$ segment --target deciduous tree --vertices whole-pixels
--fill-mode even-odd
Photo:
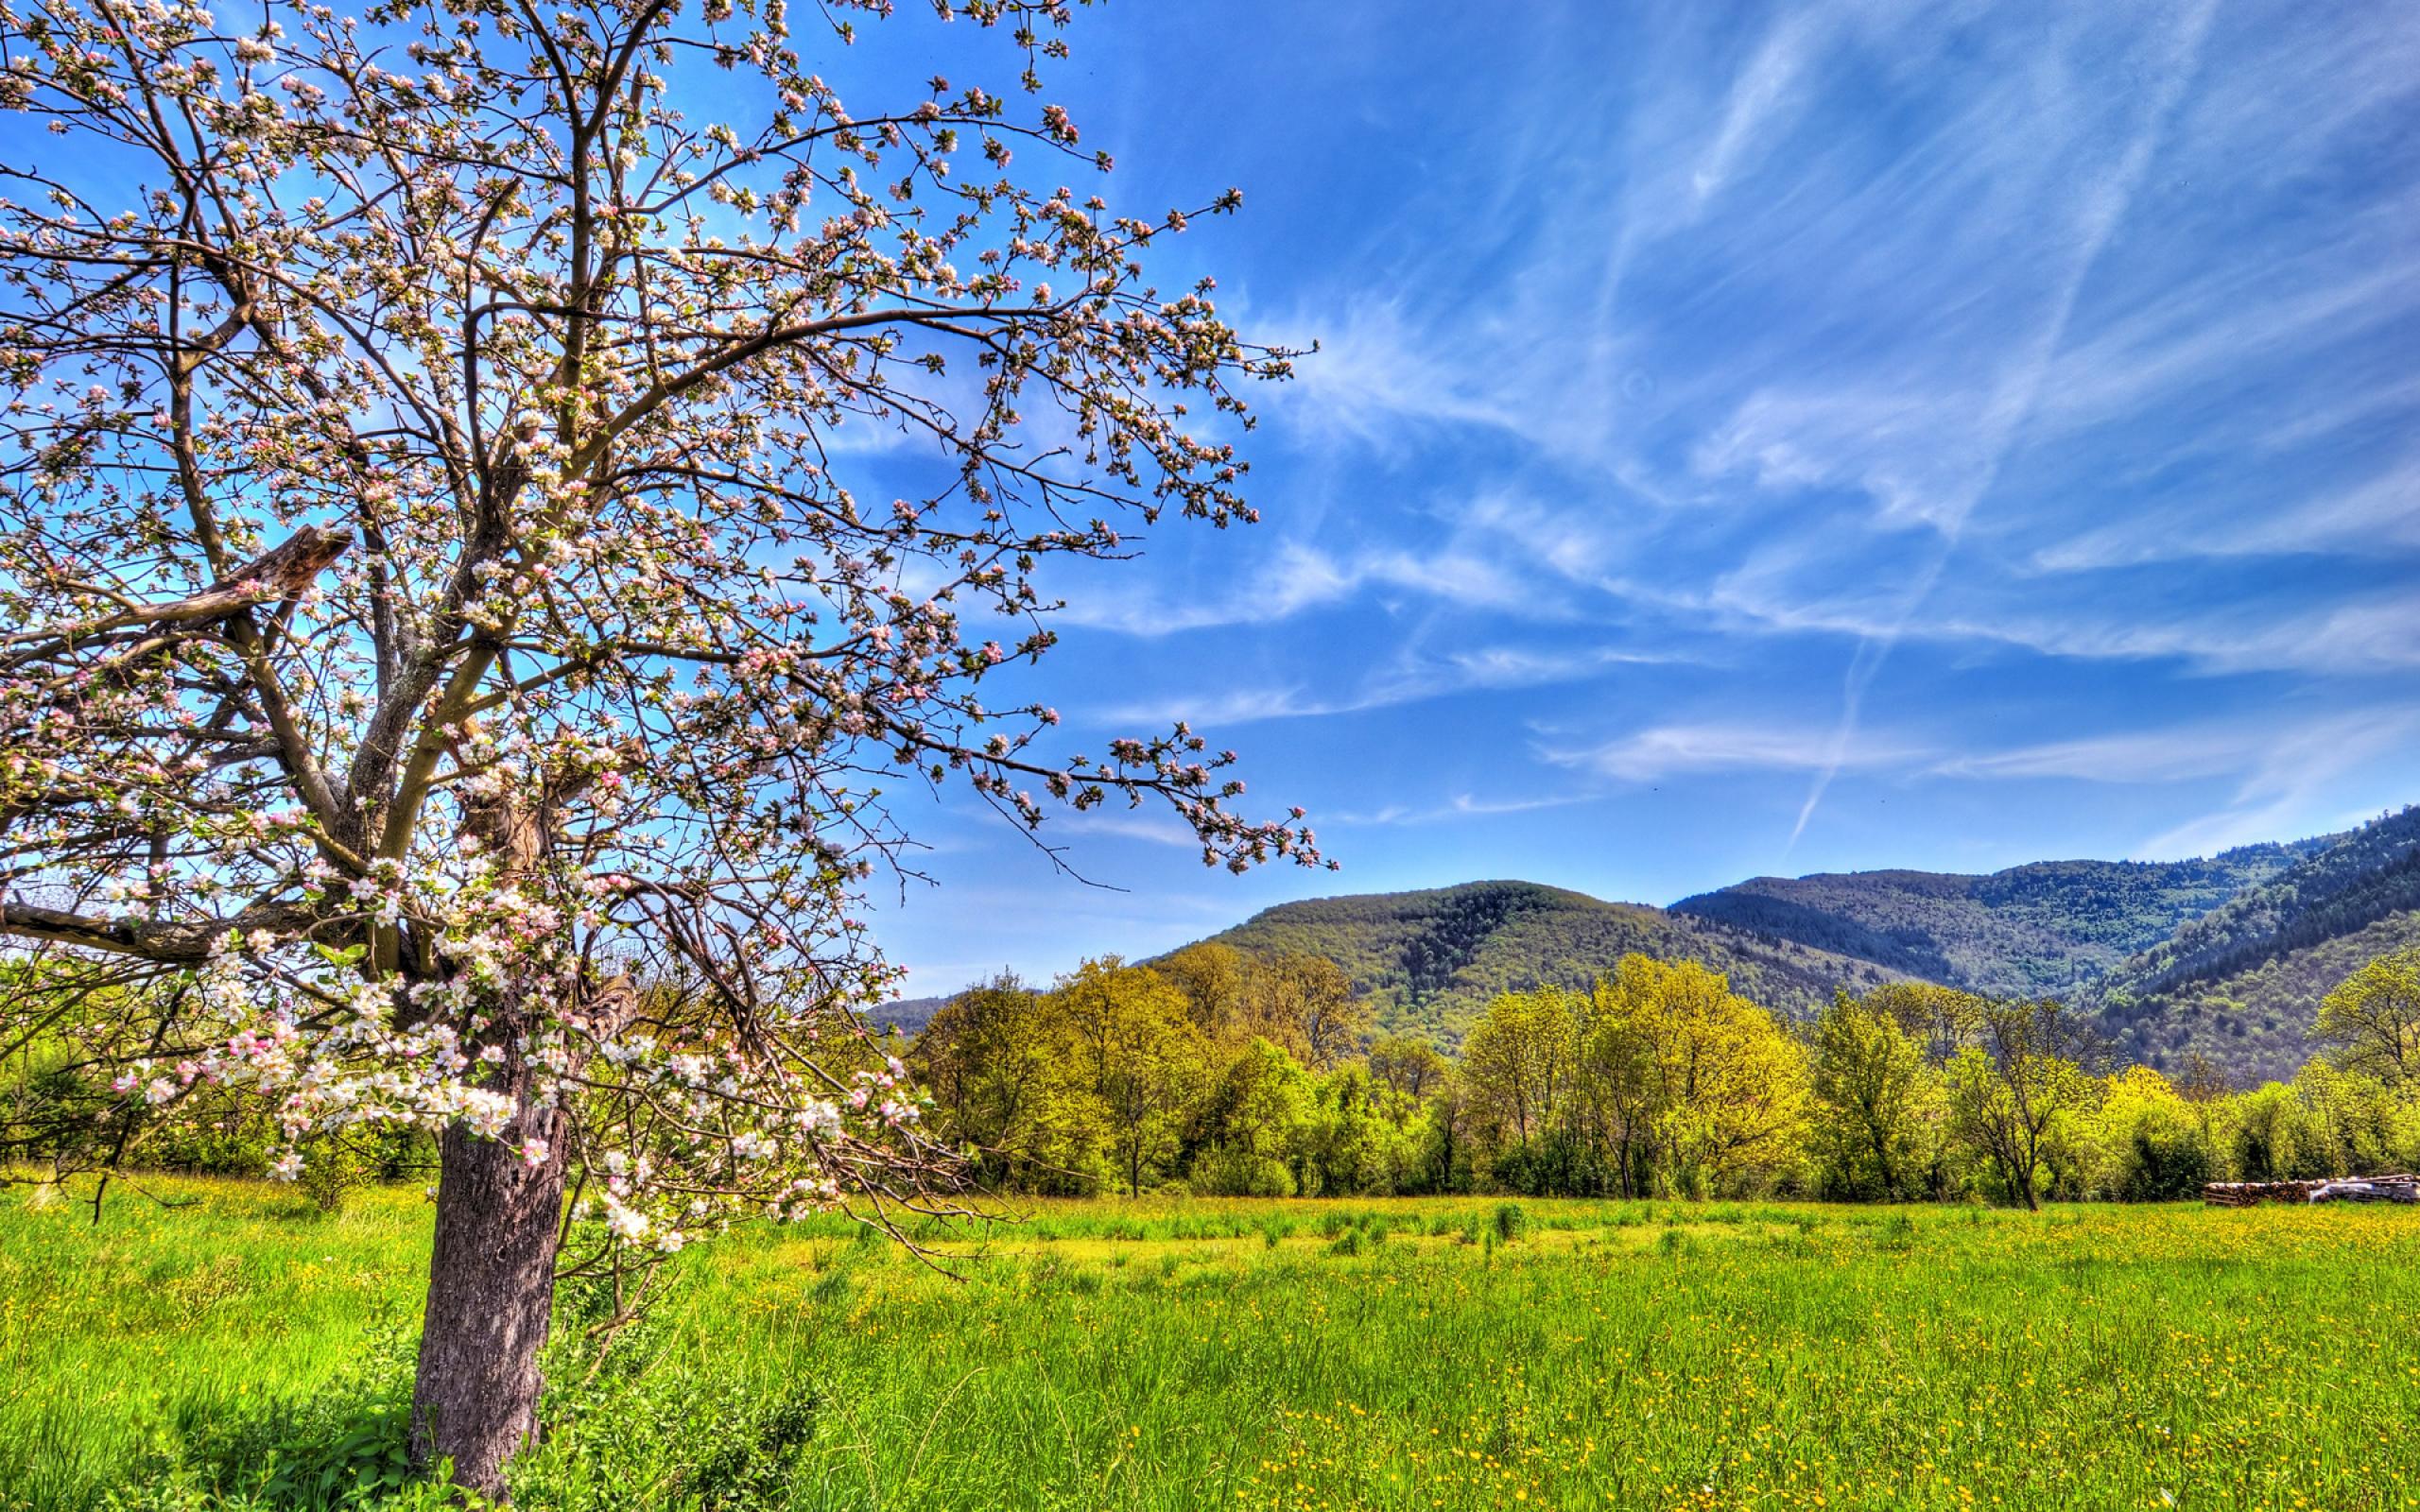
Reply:
[[[1373,1042],[1367,1058],[1372,1074],[1397,1094],[1415,1102],[1425,1099],[1450,1074],[1451,1064],[1427,1039],[1412,1035],[1383,1035]]]
[[[440,1128],[443,1166],[414,1414],[417,1449],[486,1492],[533,1427],[554,1273],[679,1245],[728,1211],[907,1200],[950,1174],[895,1066],[854,1070],[848,1007],[889,985],[855,899],[904,840],[894,789],[959,781],[1017,823],[1039,829],[1054,801],[1168,800],[1218,864],[1317,859],[1307,829],[1237,817],[1225,756],[1184,728],[1060,758],[1036,746],[1055,713],[988,701],[1000,671],[1049,650],[1045,562],[1128,553],[1134,521],[1243,522],[1240,381],[1284,375],[1288,354],[1244,342],[1201,284],[1162,292],[1144,266],[1187,215],[1115,215],[1091,188],[1105,169],[1058,106],[1015,104],[1064,47],[1058,0],[941,0],[937,10],[996,29],[1022,79],[1008,93],[940,78],[897,99],[843,102],[821,60],[890,6],[849,0],[797,13],[772,0],[628,0],[565,9],[486,0],[339,10],[282,2],[222,19],[189,0],[4,0],[0,107],[56,134],[12,141],[0,175],[0,930],[78,977],[63,993],[12,1001],[13,1027],[68,1031],[108,1088],[99,1120],[172,1110],[196,1086],[245,1086],[272,1102],[290,1139],[364,1122]],[[595,1248],[558,1254],[566,1193],[595,1222]],[[678,983],[683,1013],[656,1012],[656,982]]]
[[[2345,980],[2322,1002],[2312,1037],[2334,1047],[2344,1069],[2369,1074],[2391,1087],[2400,1087],[2420,1073],[2420,947],[2409,947],[2374,959]]]
[[[1462,1044],[1462,1080],[1475,1114],[1524,1151],[1551,1129],[1570,1094],[1579,1051],[1580,1011],[1571,995],[1550,987],[1529,992],[1505,994],[1492,1001]]]
[[[1600,1025],[1620,1024],[1636,1048],[1633,1074],[1642,1076],[1651,1137],[1648,1159],[1666,1188],[1695,1195],[1756,1170],[1775,1170],[1796,1157],[1806,1117],[1807,1080],[1804,1053],[1768,1011],[1731,991],[1726,977],[1696,962],[1665,963],[1634,954],[1624,957],[1600,987],[1591,1010]]]
[[[1103,1113],[1104,1141],[1131,1194],[1140,1194],[1146,1170],[1157,1171],[1175,1156],[1189,1103],[1201,1091],[1206,1069],[1204,1044],[1185,1011],[1184,995],[1153,971],[1108,957],[1087,962],[1059,983],[1051,997],[1070,1026],[1075,1062]]]
[[[1826,1192],[1859,1200],[1907,1200],[1925,1194],[1939,1100],[1938,1078],[1894,1016],[1841,990],[1815,1022],[1811,1058],[1812,1146]]]
[[[948,1136],[968,1145],[976,1173],[988,1185],[1014,1180],[1046,1189],[1087,1163],[1084,1152],[1098,1141],[1098,1120],[1082,1103],[1091,1091],[1081,1083],[1065,1018],[1055,1000],[1006,975],[959,993],[934,1013],[908,1057],[920,1086],[927,1090]]]
[[[1355,993],[1350,976],[1334,962],[1322,956],[1294,954],[1256,963],[1250,976],[1261,1022],[1315,1070],[1329,1071],[1358,1051],[1374,1020],[1370,1002]]]
[[[1959,1051],[1948,1065],[1948,1089],[1953,1125],[1978,1155],[1989,1162],[2012,1199],[2033,1211],[2039,1208],[2039,1177],[2067,1121],[2091,1108],[2098,1089],[2081,1062],[2098,1047],[2086,1025],[2056,1001],[1989,1003],[1980,1009],[1977,1042]]]

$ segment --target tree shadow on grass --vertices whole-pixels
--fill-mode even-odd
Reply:
[[[415,1473],[409,1456],[411,1342],[400,1328],[380,1330],[362,1354],[316,1389],[289,1396],[217,1390],[187,1396],[172,1407],[165,1435],[141,1467],[132,1485],[114,1493],[106,1504],[115,1512],[194,1512],[205,1508],[241,1509],[245,1512],[320,1512],[370,1507],[388,1509],[458,1507],[460,1494]]]
[[[822,1402],[810,1383],[694,1357],[642,1324],[606,1358],[586,1352],[580,1340],[581,1292],[568,1294],[549,1356],[542,1437],[511,1468],[517,1502],[570,1512],[614,1512],[663,1505],[704,1512],[759,1512],[798,1503],[813,1454]],[[417,1330],[386,1320],[345,1366],[312,1390],[209,1389],[182,1399],[134,1462],[107,1476],[86,1455],[78,1496],[30,1504],[102,1512],[432,1512],[470,1505],[467,1492],[416,1473],[410,1462],[410,1400]]]

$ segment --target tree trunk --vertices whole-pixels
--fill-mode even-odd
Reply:
[[[2015,1170],[2014,1184],[2028,1211],[2039,1211],[2039,1203],[2036,1194],[2033,1167],[2025,1166]]]
[[[532,1167],[507,1143],[480,1138],[458,1124],[442,1133],[434,1249],[413,1398],[412,1444],[415,1460],[426,1468],[450,1459],[454,1483],[501,1500],[504,1464],[534,1436],[542,1385],[538,1356],[547,1335],[565,1179],[565,1149],[554,1110],[530,1108],[525,1102],[518,1123],[549,1141],[549,1158]]]

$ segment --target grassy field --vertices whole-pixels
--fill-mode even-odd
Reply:
[[[568,1348],[554,1361],[553,1436],[520,1467],[523,1507],[2251,1507],[2349,1509],[2420,1505],[2420,1214],[2382,1210],[2075,1209],[2035,1215],[1961,1210],[1529,1202],[1500,1219],[1495,1201],[1189,1202],[1035,1204],[1022,1223],[961,1235],[955,1280],[833,1223],[740,1234],[685,1256],[665,1307],[598,1363]],[[326,1218],[280,1189],[176,1181],[158,1189],[189,1207],[114,1198],[96,1227],[85,1210],[0,1194],[0,1508],[429,1504],[425,1493],[393,1493],[427,1220],[418,1193],[378,1192]]]

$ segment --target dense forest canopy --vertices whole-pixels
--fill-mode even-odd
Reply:
[[[2048,999],[1996,999],[1912,980],[1838,993],[1810,1021],[1771,1012],[1706,966],[1625,954],[1582,989],[1547,986],[1495,994],[1450,1056],[1420,1034],[1382,1032],[1334,962],[1204,942],[1146,965],[1097,959],[1043,988],[1004,977],[959,995],[937,1012],[907,1057],[935,1097],[936,1126],[959,1139],[993,1188],[1063,1194],[1164,1192],[1263,1196],[1475,1192],[1627,1196],[1781,1195],[1870,1201],[2181,1198],[2216,1179],[2322,1177],[2420,1162],[2420,948],[2386,954],[2334,985],[2317,1012],[2318,1055],[2288,1081],[2236,1091],[2216,1064],[2191,1057],[2171,1075],[2123,1059],[2094,1016]]]

